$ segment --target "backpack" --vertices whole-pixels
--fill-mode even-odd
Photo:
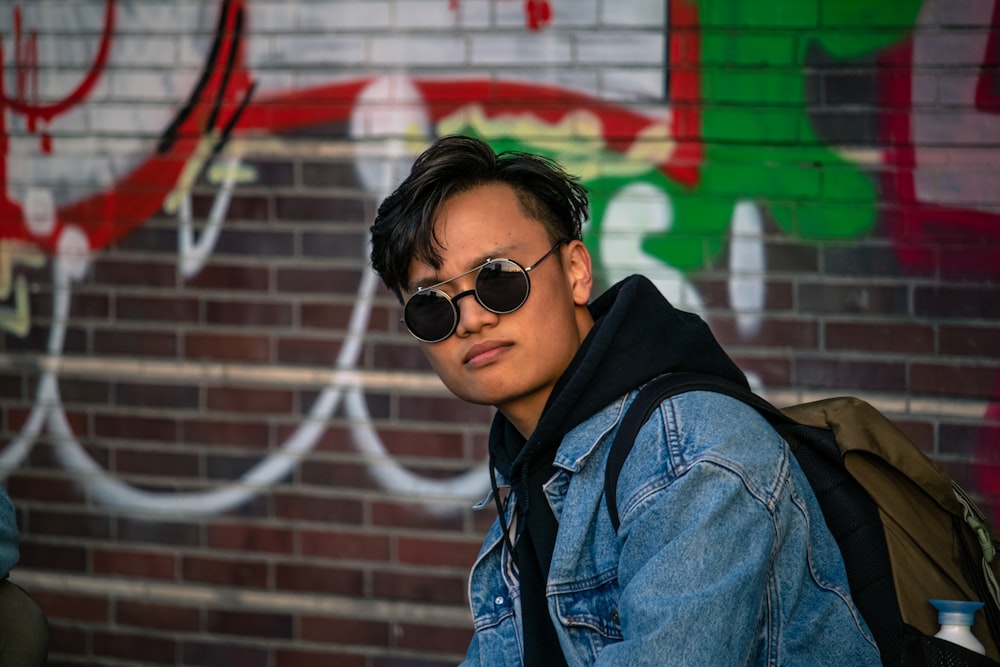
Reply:
[[[784,438],[807,477],[844,560],[852,596],[879,647],[884,665],[982,666],[999,665],[1000,655],[1000,592],[997,587],[1000,559],[995,557],[1000,537],[964,492],[874,407],[857,398],[833,398],[779,409],[742,386],[714,376],[692,373],[671,373],[657,377],[642,388],[624,416],[612,444],[605,472],[605,500],[616,532],[619,527],[616,493],[618,476],[640,428],[664,399],[686,391],[703,390],[729,395],[754,407]],[[974,634],[986,647],[986,657],[932,636],[939,630],[937,614],[929,599],[976,600],[986,603],[975,615]]]

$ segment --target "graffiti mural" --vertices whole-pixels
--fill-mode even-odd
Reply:
[[[592,197],[592,216],[583,230],[602,288],[634,272],[646,273],[674,304],[702,315],[757,388],[780,404],[838,393],[861,395],[889,414],[994,516],[1000,516],[1000,212],[993,183],[1000,136],[1000,2],[760,0],[357,0],[15,1],[0,6],[0,475],[18,505],[23,533],[19,579],[51,614],[59,657],[87,655],[93,664],[455,664],[469,639],[465,575],[478,550],[484,519],[469,508],[489,489],[485,447],[491,411],[451,399],[399,322],[398,305],[368,269],[367,231],[376,207],[433,138],[452,133],[475,134],[499,150],[527,150],[553,157],[582,178]]]

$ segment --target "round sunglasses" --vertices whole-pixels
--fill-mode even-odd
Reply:
[[[525,268],[512,259],[490,259],[478,266],[454,277],[426,287],[421,287],[407,299],[404,305],[402,321],[412,336],[425,343],[435,343],[445,340],[456,331],[459,320],[458,300],[471,295],[486,309],[497,314],[505,314],[517,311],[526,301],[530,292],[530,278],[528,274],[566,241],[559,241],[537,261]],[[438,288],[472,273],[476,273],[474,289],[464,291],[452,297]]]

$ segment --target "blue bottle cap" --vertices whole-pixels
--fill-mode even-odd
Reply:
[[[972,626],[974,622],[974,616],[976,611],[984,605],[984,602],[968,601],[944,600],[931,599],[930,602],[938,611],[938,622],[942,625],[957,625]]]

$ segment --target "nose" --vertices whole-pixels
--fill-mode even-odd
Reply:
[[[475,297],[475,289],[461,292],[452,298],[452,302],[458,312],[458,324],[454,335],[463,336],[478,331],[484,327],[496,323],[498,315],[487,309]],[[460,305],[458,301],[468,296],[472,297]]]

